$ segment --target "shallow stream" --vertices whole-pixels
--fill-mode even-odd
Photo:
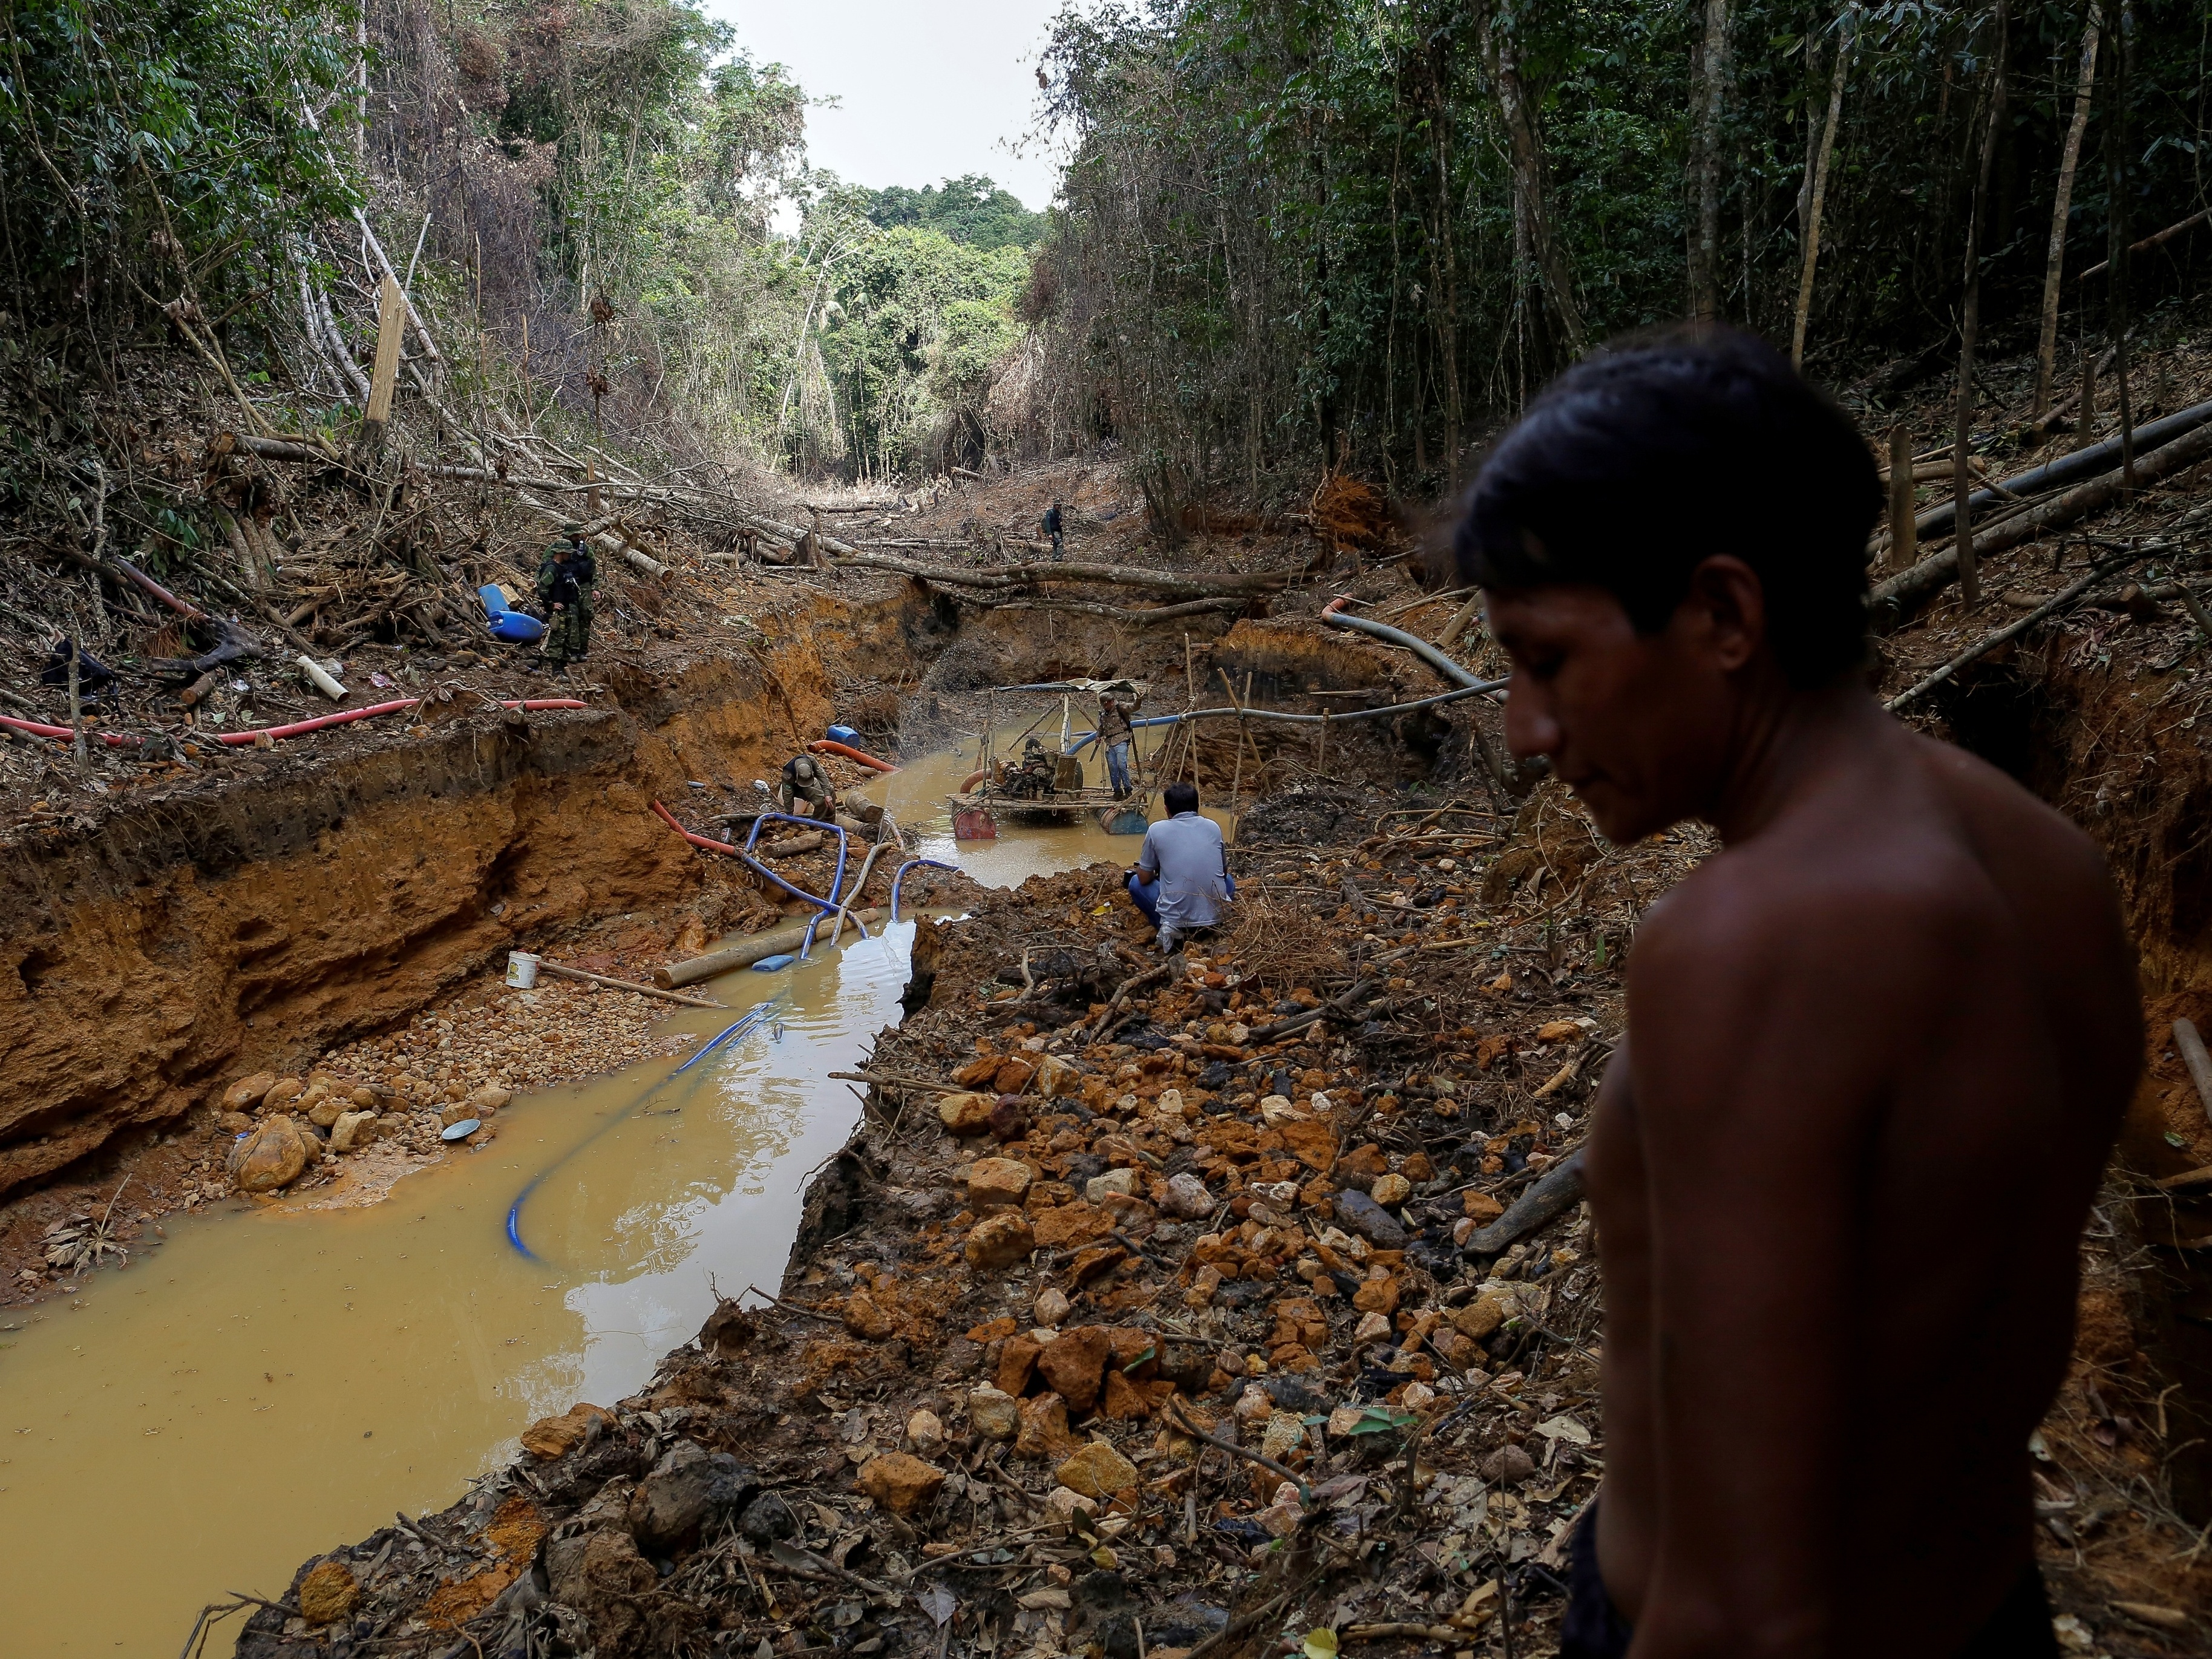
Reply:
[[[896,1021],[913,922],[774,975],[743,970],[700,988],[733,1012],[681,1010],[662,1030],[717,1033],[752,1005],[770,1003],[756,1030],[677,1077],[680,1059],[654,1059],[599,1079],[519,1098],[500,1115],[495,1140],[402,1181],[388,1200],[367,1209],[307,1212],[283,1204],[165,1221],[168,1242],[0,1327],[0,1652],[25,1655],[175,1652],[201,1607],[234,1590],[278,1595],[301,1560],[408,1514],[442,1509],[475,1477],[512,1459],[521,1428],[580,1399],[607,1404],[641,1385],[661,1354],[694,1335],[720,1293],[779,1284],[809,1174],[844,1141],[859,1112],[854,1094],[827,1074],[862,1064],[878,1030]],[[922,838],[920,850],[997,886],[1102,860],[1129,862],[1139,844],[1094,827],[1002,823],[997,842],[954,843],[943,800],[975,761],[969,749],[919,761],[867,791]],[[509,1209],[531,1188],[514,1222],[531,1255],[509,1244]]]

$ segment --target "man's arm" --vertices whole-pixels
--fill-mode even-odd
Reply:
[[[1158,878],[1160,868],[1159,857],[1153,831],[1148,829],[1132,873],[1141,885],[1152,886]]]
[[[1772,890],[1756,870],[1711,870],[1655,913],[1639,934],[1631,970],[1632,1081],[1647,1165],[1653,1245],[1653,1313],[1659,1548],[1631,1652],[1634,1659],[1812,1654],[1831,1651],[1843,1608],[1838,1518],[1852,1472],[1846,1377],[1866,1208],[1869,1147],[1895,1081],[1923,1040],[1932,989],[1972,955],[1937,896],[1798,895]]]

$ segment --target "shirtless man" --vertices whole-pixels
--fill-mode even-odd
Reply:
[[[1850,423],[1759,341],[1711,330],[1628,344],[1565,374],[1498,447],[1472,489],[1456,550],[1514,665],[1505,726],[1516,757],[1546,756],[1612,842],[1626,844],[1690,819],[1713,825],[1725,848],[1649,911],[1628,969],[1628,1031],[1594,1108],[1586,1171],[1605,1280],[1605,1480],[1593,1522],[1578,1529],[1563,1657],[2055,1655],[2049,1612],[2033,1559],[2027,1442],[2067,1368],[2076,1287],[2076,1239],[2138,1069],[2142,1039],[2131,955],[2101,860],[2081,831],[1987,764],[1894,722],[1869,693],[1863,664],[1864,544],[1880,501],[1873,461]]]

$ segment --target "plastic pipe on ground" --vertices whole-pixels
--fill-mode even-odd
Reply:
[[[818,830],[827,829],[838,837],[838,856],[833,872],[830,896],[827,902],[785,883],[781,884],[833,912],[836,907],[836,896],[842,890],[849,849],[849,834],[840,823],[781,812],[763,812],[754,818],[744,851],[749,860],[755,858],[754,849],[764,823],[777,819]],[[756,861],[756,867],[766,870]]]
[[[347,694],[347,689],[309,655],[302,653],[295,658],[295,664],[313,684],[325,695],[335,700],[342,700]]]
[[[903,877],[912,868],[921,866],[954,871],[957,871],[957,866],[931,859],[915,858],[901,865],[894,875],[890,897],[890,920],[895,922],[899,919],[898,908],[899,896]]]
[[[841,933],[847,921],[851,921],[864,939],[870,937],[865,922],[855,917],[846,902],[842,878],[830,896],[837,904],[836,924],[833,930],[832,939]],[[860,896],[872,866],[888,843],[878,842],[869,848],[853,885],[851,897],[857,898]],[[817,917],[808,921],[799,956],[802,963],[806,960],[822,918]]]
[[[2116,469],[2122,464],[2122,441],[2117,433],[2112,437],[1998,482],[1995,487],[1978,489],[1968,498],[1977,518],[2004,502],[1998,489],[2017,497],[2051,489]],[[2212,420],[2212,399],[2133,428],[2131,437],[2135,453],[2139,456]],[[1916,539],[1923,540],[1950,532],[1955,524],[1955,502],[1942,502],[1916,517]]]
[[[888,775],[900,770],[897,766],[835,740],[825,739],[811,742],[805,746],[812,752],[836,754],[860,763],[879,773]]]
[[[1474,689],[1486,685],[1473,672],[1418,635],[1377,623],[1343,614],[1340,608],[1347,601],[1342,597],[1332,601],[1319,615],[1325,624],[1361,631],[1408,649],[1462,689]],[[1343,716],[1331,715],[1332,723]]]
[[[812,904],[823,912],[835,913],[839,908],[829,901],[799,889],[743,848],[687,830],[658,799],[651,803],[651,810],[690,843],[703,849],[719,852],[737,858],[757,873],[793,896]],[[786,814],[763,814],[763,817],[781,817],[789,821],[808,823],[817,829],[826,827],[819,820],[800,820]]]
[[[420,699],[403,699],[336,713],[284,725],[228,732],[198,734],[204,738],[227,746],[248,745],[263,735],[276,740],[418,707]],[[501,700],[501,707],[530,711],[584,708],[589,705],[579,699]],[[74,736],[70,729],[0,715],[0,725],[35,735],[67,740]],[[135,746],[143,740],[137,736],[92,732],[87,733],[112,747]]]
[[[1326,717],[1334,726],[1358,720],[1379,718],[1497,693],[1508,686],[1508,680],[1484,681],[1424,698],[1370,708],[1334,713]],[[1267,709],[1249,706],[1243,708],[1224,707],[1132,720],[1133,728],[1174,725],[1186,720],[1242,718],[1255,720],[1320,724],[1325,716]]]
[[[31,721],[10,716],[0,716],[0,726],[28,734],[52,738],[65,742],[73,740],[75,734],[71,728]],[[111,747],[133,745],[140,740],[137,738],[88,730],[85,734],[88,739],[101,742]]]

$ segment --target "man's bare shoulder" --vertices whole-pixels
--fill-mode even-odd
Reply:
[[[1957,815],[1974,853],[2000,881],[2016,877],[2035,883],[2041,902],[2060,899],[2103,906],[2112,903],[2112,883],[2104,857],[2086,831],[2001,770],[1963,749],[1914,733],[1910,738],[1911,757]]]
[[[1931,970],[1948,946],[1963,945],[2002,921],[2002,907],[1978,864],[1957,841],[1920,828],[1897,826],[1855,836],[1778,834],[1726,850],[1708,860],[1651,908],[1638,931],[1629,972],[1635,981],[1710,988],[1717,978],[1814,975],[1827,980],[1860,969],[1917,977]]]

